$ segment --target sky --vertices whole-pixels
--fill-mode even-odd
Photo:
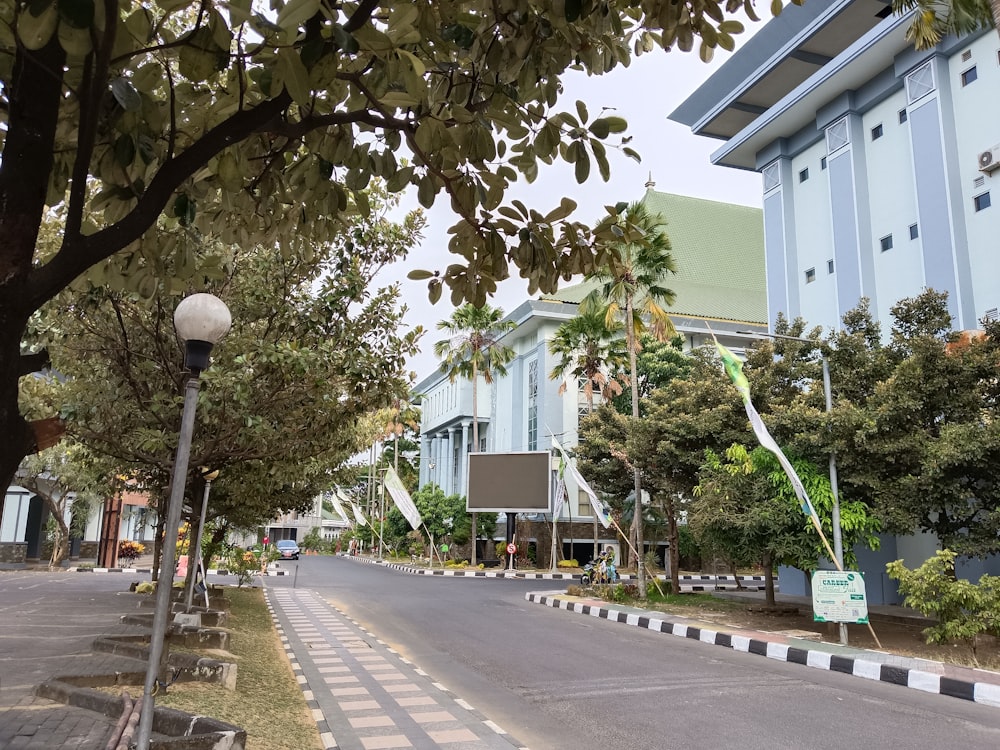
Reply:
[[[650,175],[657,191],[758,207],[762,200],[759,174],[711,165],[709,155],[723,144],[718,140],[694,135],[687,126],[669,121],[666,117],[723,63],[728,55],[718,52],[712,63],[704,64],[696,53],[652,51],[604,76],[592,77],[577,73],[564,77],[564,93],[558,109],[575,113],[575,101],[584,100],[593,121],[605,107],[629,122],[630,145],[643,157],[640,164],[609,147],[612,179],[603,183],[594,166],[589,182],[578,186],[569,164],[540,165],[539,177],[531,186],[519,181],[508,194],[545,213],[556,206],[563,195],[578,202],[577,219],[589,223],[603,215],[603,206],[641,198]],[[427,224],[421,244],[411,252],[406,261],[386,269],[378,280],[380,284],[399,283],[410,327],[421,325],[427,330],[421,341],[421,352],[407,363],[419,382],[439,367],[432,346],[445,335],[435,325],[452,314],[447,288],[436,306],[428,302],[426,281],[407,281],[406,274],[414,268],[439,269],[456,260],[447,251],[447,229],[457,221],[447,199],[439,195],[432,209],[426,213]],[[509,312],[527,299],[527,281],[515,275],[501,284],[489,304]],[[403,198],[402,210],[418,208],[414,190]],[[738,44],[761,24],[751,24],[746,33],[737,37]]]

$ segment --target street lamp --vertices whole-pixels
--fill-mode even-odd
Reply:
[[[212,482],[220,475],[218,470],[211,471],[201,466],[202,477],[205,482],[199,526],[197,530],[195,546],[189,548],[188,565],[190,572],[188,579],[186,594],[185,611],[189,614],[192,608],[193,594],[199,566],[202,562],[202,542],[207,513],[207,506]],[[203,569],[202,576],[206,575]]]
[[[152,731],[154,707],[154,694],[164,646],[171,595],[178,526],[182,507],[192,439],[201,372],[209,366],[209,358],[213,346],[226,335],[231,325],[231,315],[225,304],[212,294],[198,293],[181,300],[174,314],[174,325],[179,338],[185,342],[185,366],[190,374],[186,381],[181,425],[171,481],[171,489],[164,526],[164,533],[148,661],[137,741],[137,750],[148,750]]]
[[[832,520],[835,562],[840,570],[844,570],[843,548],[838,485],[838,479],[835,454],[835,450],[831,448],[829,460],[829,473],[833,503],[832,508]],[[822,365],[822,374],[825,402],[825,409],[828,415],[832,410],[832,398],[829,365],[827,356],[820,347],[819,351]],[[817,346],[819,342],[808,338],[771,333],[747,331],[737,331],[738,334],[799,342]],[[841,644],[847,645],[847,627],[845,623],[839,623]]]

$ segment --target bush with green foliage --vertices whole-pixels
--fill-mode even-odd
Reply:
[[[313,527],[299,543],[299,547],[308,551],[321,551],[326,545],[322,538],[318,527]]]
[[[900,559],[886,565],[888,577],[899,581],[899,591],[904,597],[904,604],[939,622],[923,631],[928,643],[943,643],[964,640],[972,646],[974,659],[976,654],[976,635],[984,634],[1000,637],[1000,576],[983,575],[977,584],[955,578],[955,552],[946,549],[938,551],[918,568],[911,570],[905,567]]]

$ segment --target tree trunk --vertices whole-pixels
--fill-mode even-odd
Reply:
[[[679,562],[680,558],[679,541],[679,529],[675,503],[673,499],[666,501],[666,507],[668,515],[668,526],[670,570],[670,576],[672,589],[673,593],[680,593],[679,576]]]
[[[763,563],[765,579],[765,597],[767,606],[771,607],[775,606],[775,597],[773,573],[773,562],[771,552],[765,552],[763,556]]]
[[[478,378],[475,361],[473,363],[472,377],[473,399],[473,444],[471,452],[478,452],[479,447],[478,428],[478,395],[477,382]],[[477,519],[477,515],[474,511],[471,515],[471,536],[472,540],[471,563],[472,567],[477,567],[477,540],[478,536]],[[467,493],[467,487],[463,487],[462,491]],[[467,470],[464,474],[467,482]]]
[[[646,600],[646,579],[643,561],[643,516],[641,486],[641,476],[639,468],[635,466],[633,473],[635,495],[632,528],[630,535],[635,537],[635,549],[637,558],[637,580],[640,600]],[[629,360],[631,384],[631,399],[633,424],[639,421],[639,399],[637,379],[637,358],[635,332],[633,325],[633,301],[630,295],[626,302],[626,331],[629,354]]]

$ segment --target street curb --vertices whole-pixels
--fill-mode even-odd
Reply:
[[[1000,685],[952,678],[921,670],[892,665],[873,660],[836,654],[820,650],[799,648],[779,643],[672,622],[668,618],[649,616],[660,613],[634,614],[613,608],[597,606],[569,600],[550,594],[527,592],[525,598],[529,602],[694,640],[772,659],[897,685],[930,693],[944,695],[1000,708]]]
[[[529,580],[559,580],[578,581],[582,575],[578,573],[529,573],[505,570],[451,569],[418,568],[404,564],[381,561],[365,556],[339,555],[355,561],[378,565],[391,569],[412,574],[452,577],[510,578]],[[725,590],[736,585],[732,576],[683,575],[678,578],[686,591],[710,591]],[[744,590],[757,590],[764,586],[764,576],[739,576]],[[620,577],[623,582],[635,580],[636,576],[623,573]],[[662,574],[656,577],[663,581],[670,580]]]
[[[152,569],[148,568],[117,568],[95,567],[71,567],[66,569],[66,572],[87,573],[114,573],[137,574],[152,574]],[[227,569],[209,569],[206,574],[210,576],[215,575],[223,576],[232,575]],[[285,576],[289,575],[289,571],[279,570],[268,570],[264,576]]]

